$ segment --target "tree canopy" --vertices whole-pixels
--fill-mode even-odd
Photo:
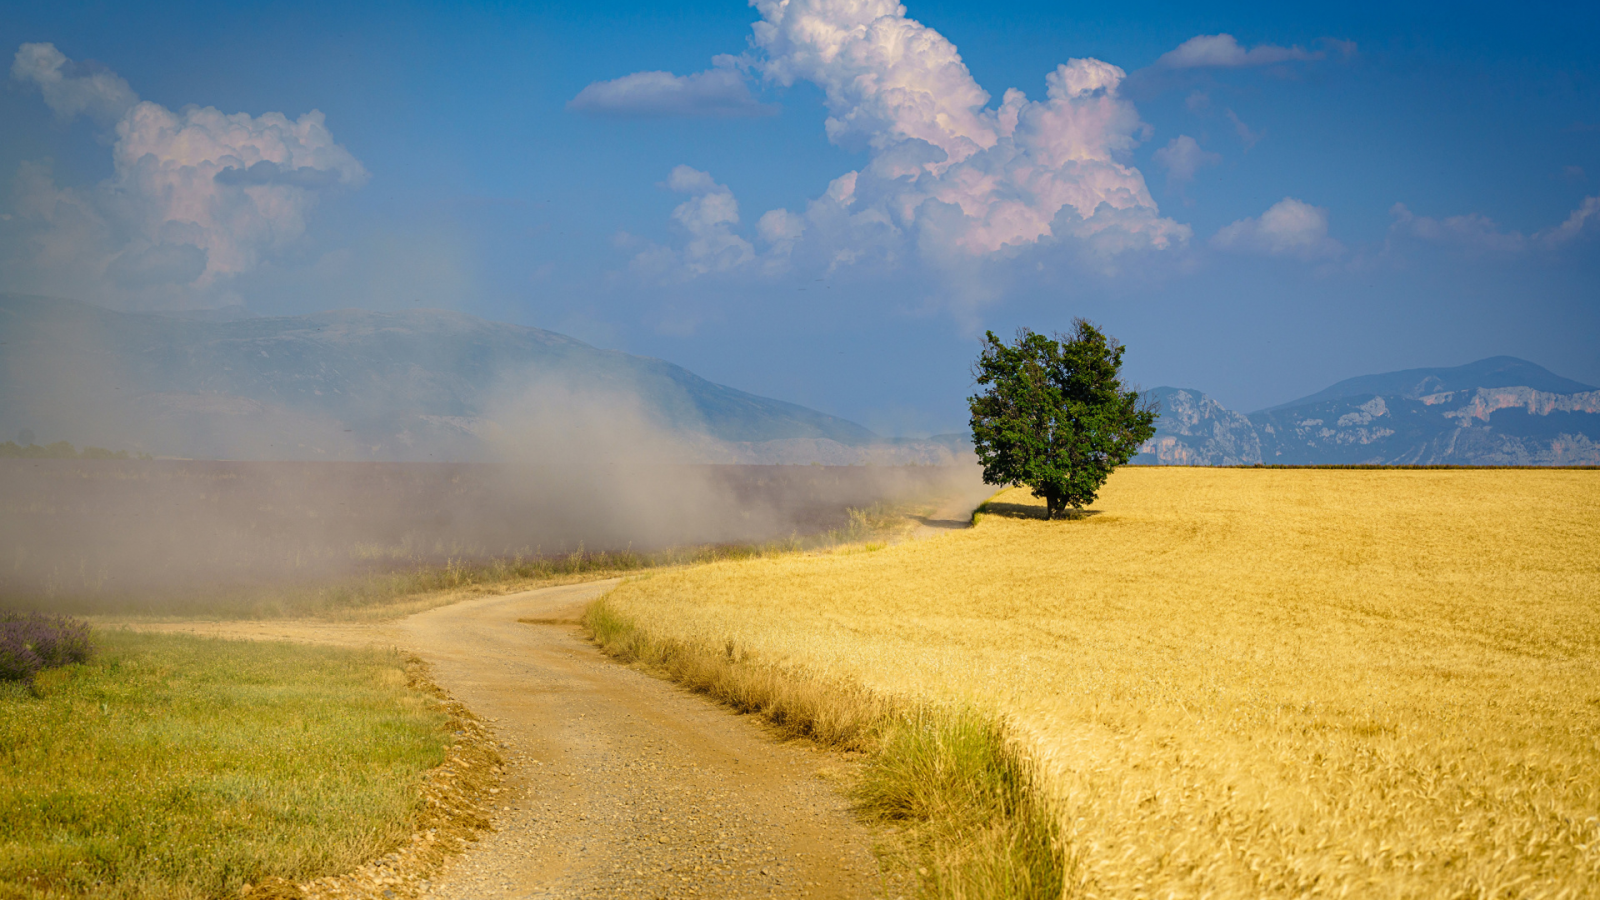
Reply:
[[[974,379],[983,390],[969,398],[972,438],[988,484],[1026,486],[1045,501],[1049,519],[1092,503],[1114,467],[1126,463],[1153,434],[1158,410],[1119,380],[1124,347],[1088,321],[1076,319],[1072,333],[1048,337],[1023,328],[1009,347],[991,332],[986,333],[982,353],[974,367]]]

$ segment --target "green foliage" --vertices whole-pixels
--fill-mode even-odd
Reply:
[[[37,692],[0,683],[0,897],[33,900],[64,897],[184,900],[238,896],[242,885],[274,875],[296,880],[344,872],[398,844],[408,833],[424,773],[442,760],[451,740],[443,711],[407,686],[400,653],[109,631],[95,635],[101,651],[91,662],[40,673]]]
[[[1142,401],[1138,392],[1125,387],[1119,377],[1124,347],[1085,320],[1078,319],[1071,335],[1057,335],[1055,339],[1022,328],[1010,347],[987,331],[982,354],[974,367],[975,381],[986,390],[969,398],[973,441],[988,484],[1026,486],[1046,503],[1048,519],[1064,514],[1069,504],[1075,511],[1092,502],[1114,467],[1126,463],[1153,434],[1157,410]]]

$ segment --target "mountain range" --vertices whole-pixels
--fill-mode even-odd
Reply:
[[[1245,415],[1228,409],[1198,390],[1162,387],[1146,393],[1162,407],[1155,437],[1145,444],[1135,463],[1179,465],[1316,465],[1341,464],[1420,465],[1600,465],[1600,392],[1591,386],[1567,379],[1525,360],[1500,355],[1458,367],[1414,369],[1348,379],[1306,397]]]
[[[383,312],[343,310],[303,316],[219,319],[190,315],[122,313],[68,300],[0,293],[0,438],[21,433],[161,456],[216,459],[477,460],[584,461],[618,447],[700,463],[948,464],[971,456],[970,438],[960,433],[915,440],[884,438],[848,420],[711,382],[666,361],[597,348],[561,334],[438,310]],[[1248,414],[1227,409],[1199,390],[1162,386],[1146,393],[1162,407],[1156,433],[1133,462],[1174,465],[1341,464],[1600,465],[1600,391],[1514,357],[1493,357],[1463,366],[1409,370],[1352,378],[1297,400]]]
[[[193,316],[121,313],[73,301],[11,294],[0,298],[0,436],[28,430],[45,439],[86,443],[165,456],[246,459],[480,460],[505,458],[504,446],[527,444],[546,454],[581,452],[597,443],[669,445],[677,456],[703,462],[948,463],[955,458],[949,441],[893,441],[840,417],[716,384],[666,361],[600,349],[558,333],[437,310],[382,312],[343,310],[304,316],[213,320]]]

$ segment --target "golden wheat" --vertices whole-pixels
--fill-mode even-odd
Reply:
[[[1035,761],[1060,808],[1071,861],[1067,894],[1080,897],[1600,897],[1600,473],[1581,471],[1336,471],[1125,469],[1114,475],[1088,519],[1045,523],[1025,491],[1004,493],[972,530],[880,550],[733,561],[642,577],[617,588],[607,603],[665,636],[742,654],[903,699],[975,704],[1003,716]]]

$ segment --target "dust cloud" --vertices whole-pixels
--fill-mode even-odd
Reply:
[[[173,597],[320,581],[458,562],[560,556],[579,551],[641,551],[707,544],[763,543],[845,527],[850,509],[973,491],[978,479],[974,467],[706,464],[717,442],[689,429],[665,427],[625,385],[594,389],[545,378],[495,399],[480,436],[493,453],[493,461],[464,463],[219,460],[0,460],[0,604],[78,610],[167,607]]]

